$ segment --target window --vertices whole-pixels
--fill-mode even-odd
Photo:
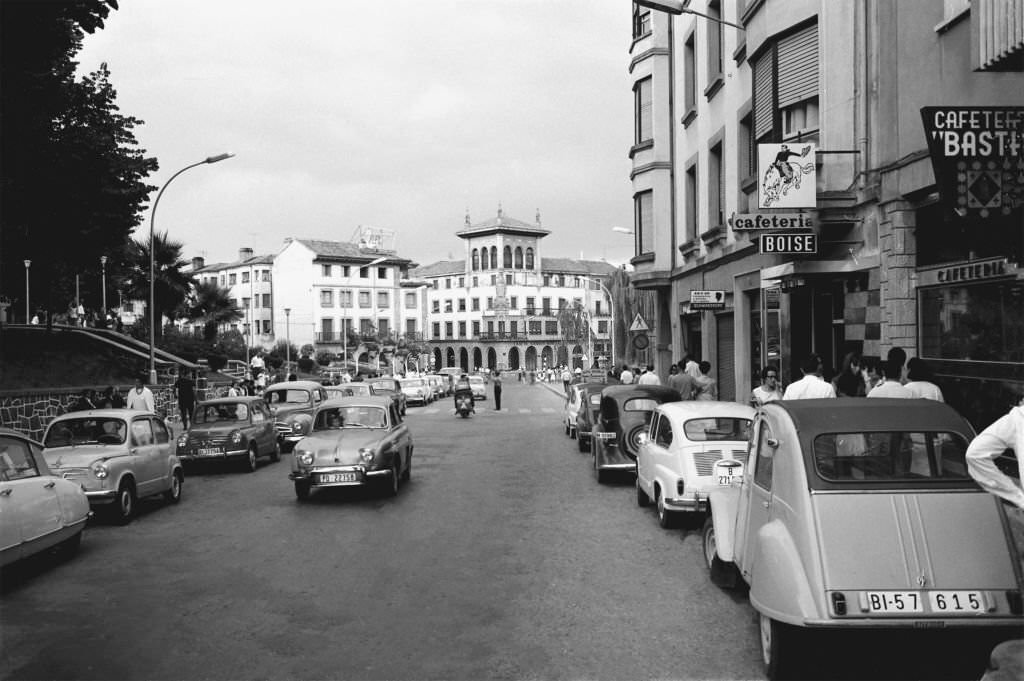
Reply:
[[[453,312],[453,299],[446,299],[444,302],[444,312],[449,313]]]
[[[494,322],[492,321],[488,321],[487,324],[487,332],[489,335],[493,335],[494,331]]]
[[[510,286],[513,282],[513,275],[509,274],[505,275],[505,283]]]
[[[634,144],[639,144],[653,139],[653,113],[652,90],[652,77],[647,77],[636,82],[634,86],[635,114],[635,135]]]
[[[975,361],[1019,363],[1024,357],[1024,310],[1020,303],[1024,296],[1024,281],[987,282],[958,286],[941,286],[918,289],[920,324],[921,357],[941,359],[970,359]]]
[[[503,336],[505,333],[506,328],[505,327],[505,323],[504,321],[500,321],[497,323],[498,327],[498,333]]]
[[[416,334],[417,327],[415,319],[407,319],[405,329],[406,334],[412,336]]]
[[[369,291],[359,291],[359,308],[366,309],[371,308],[371,300]]]
[[[432,287],[435,291],[436,290],[438,289],[438,281],[436,280],[435,279],[432,283]]]
[[[516,247],[514,254],[514,265],[515,269],[523,269],[523,251],[521,247]]]
[[[246,297],[245,296],[242,300],[242,307],[247,310],[251,307],[251,299]]]
[[[458,299],[458,311],[461,312],[465,312],[466,310],[466,300],[465,298],[462,298]]]
[[[440,322],[432,322],[432,336],[435,338],[441,338],[440,331]]]
[[[234,307],[238,307],[238,299],[234,298],[230,298],[229,300],[229,304]]]
[[[417,307],[416,293],[405,293],[405,307],[408,309],[413,309]]]
[[[271,334],[271,320],[263,320],[262,325],[263,325],[262,332],[265,334]]]
[[[225,275],[221,274],[223,275],[220,275],[220,284],[222,287],[225,286]]]
[[[269,270],[264,270],[263,273],[263,281],[266,282],[270,282],[271,280],[271,271]]]
[[[344,308],[351,308],[353,303],[352,292],[351,290],[345,290],[343,289],[338,291],[339,297],[339,307]]]
[[[526,252],[525,267],[528,270],[534,270],[534,250],[531,248],[527,248]]]
[[[478,281],[479,281],[477,276],[473,276],[472,279],[472,287],[474,287],[474,288],[478,286]]]
[[[474,311],[479,311],[480,309],[480,299],[478,298],[472,298],[471,301],[471,310]]]
[[[535,301],[536,301],[535,297],[526,297],[526,308],[528,314],[536,314],[535,305]]]
[[[377,291],[377,305],[378,309],[390,307],[389,292],[387,291]]]
[[[11,439],[5,440],[0,458],[0,480],[7,482],[8,481],[28,478],[39,477],[39,470],[30,446],[19,440]],[[48,446],[58,446],[58,442],[63,443],[66,434],[69,444],[73,434],[69,432],[65,434],[62,429],[54,428],[52,441],[48,441]],[[116,429],[112,424],[111,429]],[[119,438],[124,438],[122,433]]]
[[[379,335],[387,336],[390,332],[389,325],[389,320],[385,318],[378,320],[377,330]]]
[[[705,95],[710,99],[721,86],[723,74],[723,24],[714,19],[721,19],[721,0],[709,0],[706,10],[709,20],[705,22],[707,34],[707,66]]]
[[[458,284],[457,284],[459,288],[463,288],[465,279],[464,277],[460,276],[458,279]]]
[[[389,271],[387,267],[377,267],[377,278],[380,280],[388,280],[388,271]]]
[[[545,334],[550,335],[558,335],[558,326],[557,321],[545,321]]]
[[[242,272],[241,275],[241,283],[250,283],[250,273],[248,272]]]
[[[725,224],[724,213],[724,175],[722,161],[723,142],[719,142],[710,149],[709,158],[708,208],[710,224],[709,229]]]
[[[567,301],[563,298],[559,298],[558,301],[558,310],[560,311],[566,309],[567,305]]]
[[[360,319],[360,334],[366,336],[372,335],[374,331],[372,323],[372,320],[366,319]]]
[[[794,138],[798,136],[802,138],[819,130],[819,118],[818,97],[812,97],[781,109],[783,139]]]
[[[231,273],[230,275],[229,273],[229,285],[235,285],[237,282],[237,276],[235,273]]]
[[[542,325],[541,321],[530,320],[528,323],[528,333],[532,335],[537,335],[541,334],[542,329]]]
[[[367,279],[369,278],[369,268],[365,267],[360,267],[359,274],[360,278]]]
[[[342,267],[342,276],[345,277],[349,277],[350,275],[350,266],[346,265]]]
[[[633,39],[643,38],[651,33],[651,9],[642,7],[634,3],[633,8],[632,24],[633,30]]]
[[[482,259],[482,264],[481,269],[485,270],[489,269],[489,252],[487,248],[483,248],[481,251]]]
[[[598,300],[596,301],[595,302],[595,315],[601,315],[602,313],[601,306],[602,308],[602,301]]]
[[[636,245],[636,255],[654,252],[653,191],[649,190],[637,194],[634,198]]]
[[[472,251],[472,270],[475,271],[479,270],[480,262],[480,257],[478,249],[474,248]]]
[[[433,300],[432,303],[432,312],[436,313],[440,313],[440,301],[438,300]]]
[[[488,310],[492,310],[493,308],[493,298],[491,297],[487,297],[486,300],[486,309]]]
[[[514,321],[510,321],[510,332],[514,338],[517,334],[518,326],[518,322],[513,320]]]
[[[458,324],[458,335],[461,339],[466,337],[466,332],[467,326],[465,321],[459,321]]]
[[[333,290],[322,290],[320,293],[320,301],[321,307],[326,308],[333,307]]]
[[[609,324],[607,320],[599,320],[597,325],[599,334],[608,334],[608,328]]]
[[[670,419],[660,415],[652,425],[652,438],[655,444],[662,447],[667,447],[672,444],[673,436]]]
[[[445,281],[445,289],[451,289],[452,285],[452,281],[451,278],[446,278]]]
[[[965,458],[967,444],[959,434],[949,432],[893,431],[881,432],[829,433],[816,436],[813,445],[815,468],[819,478],[834,482],[848,482],[862,488],[866,482],[912,481],[916,487],[928,479],[969,480]]]
[[[757,451],[755,463],[756,467],[754,475],[754,481],[759,487],[770,491],[772,487],[772,467],[774,448],[768,442],[771,438],[771,432],[767,425],[762,423],[759,433],[757,445]]]
[[[696,114],[696,64],[695,33],[691,33],[684,45],[684,125],[689,123]]]
[[[322,277],[328,278],[332,276],[332,266],[329,264],[321,265],[322,269]]]
[[[490,284],[491,286],[495,286],[497,284],[497,280],[496,275],[491,275],[490,278]]]
[[[445,335],[447,338],[451,338],[454,336],[453,329],[453,322],[445,322]]]
[[[510,308],[514,310],[520,309],[518,307],[518,297],[513,295],[510,299]]]
[[[472,321],[472,331],[474,338],[480,335],[480,321]]]
[[[686,169],[686,178],[685,187],[686,195],[685,199],[686,221],[684,228],[685,241],[694,240],[699,232],[698,226],[697,195],[698,188],[697,167],[695,163]]]
[[[551,315],[551,297],[543,297],[542,300],[542,309],[541,314],[546,315]]]
[[[490,249],[490,256],[493,270],[499,268],[498,261],[498,252],[496,246],[492,246]]]
[[[503,267],[507,269],[513,269],[513,261],[512,250],[510,246],[505,246],[503,250]]]
[[[818,34],[816,25],[812,25],[782,39],[764,51],[752,65],[752,74],[755,142],[773,142],[800,133],[813,135],[807,141],[815,141],[818,128]]]
[[[272,307],[271,296],[270,294],[262,294],[262,307],[266,309],[270,309]]]
[[[739,179],[743,181],[755,177],[757,173],[756,165],[757,159],[752,126],[753,118],[751,113],[747,113],[739,122],[737,151],[738,153],[737,166],[739,170]]]
[[[321,338],[325,341],[333,340],[334,333],[333,332],[333,319],[329,318],[323,318],[321,321]]]

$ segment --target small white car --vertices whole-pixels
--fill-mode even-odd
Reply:
[[[747,459],[750,428],[756,412],[752,407],[730,402],[708,401],[682,401],[658,405],[655,409],[647,432],[641,435],[637,464],[636,489],[638,506],[647,506],[652,500],[656,503],[660,525],[666,528],[673,527],[682,513],[701,513],[707,510],[708,496],[712,489],[730,485],[741,480]]]
[[[406,397],[407,403],[414,403],[420,405],[426,405],[433,401],[433,391],[426,378],[416,377],[400,379],[402,390]]]
[[[482,400],[486,399],[486,383],[483,377],[475,375],[472,375],[468,377],[471,389],[472,389],[474,400]]]

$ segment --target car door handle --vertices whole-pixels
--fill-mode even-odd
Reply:
[[[45,489],[52,489],[55,485],[55,481],[50,481],[43,485]]]
[[[771,508],[770,507],[770,501],[763,501],[762,504],[765,509]]]
[[[10,496],[12,492],[12,488],[5,488],[1,490],[0,491],[0,496]]]

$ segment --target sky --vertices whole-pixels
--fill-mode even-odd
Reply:
[[[121,112],[145,121],[135,132],[139,145],[161,165],[149,182],[160,187],[179,169],[224,151],[236,157],[187,171],[173,181],[160,199],[154,229],[184,244],[184,257],[204,256],[207,263],[235,261],[242,246],[264,255],[279,252],[286,237],[349,241],[361,225],[394,232],[397,254],[423,264],[464,257],[463,242],[453,234],[463,227],[467,210],[473,224],[495,217],[500,203],[505,216],[532,223],[539,209],[542,226],[552,232],[544,241],[544,255],[626,262],[633,254],[632,236],[611,229],[633,226],[629,150],[632,140],[632,81],[629,76],[630,0],[289,0],[122,0],[101,31],[87,37],[77,59],[82,74],[108,63]],[[141,227],[148,238],[150,208]]]

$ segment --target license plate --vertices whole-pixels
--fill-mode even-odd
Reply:
[[[219,448],[198,448],[197,452],[199,456],[219,456],[223,454],[223,451]]]
[[[357,473],[351,472],[345,472],[341,473],[331,473],[319,474],[318,478],[318,482],[326,484],[327,483],[334,483],[357,482],[359,478]]]
[[[723,486],[731,485],[733,481],[738,479],[742,476],[743,466],[740,462],[734,461],[723,461],[716,463],[715,474],[718,485]]]
[[[950,613],[978,613],[986,610],[981,592],[973,591],[929,591],[928,596],[930,607],[933,612]]]
[[[893,614],[904,613],[916,613],[923,612],[923,600],[919,592],[909,591],[873,591],[866,593],[868,611],[872,613],[889,613]]]

